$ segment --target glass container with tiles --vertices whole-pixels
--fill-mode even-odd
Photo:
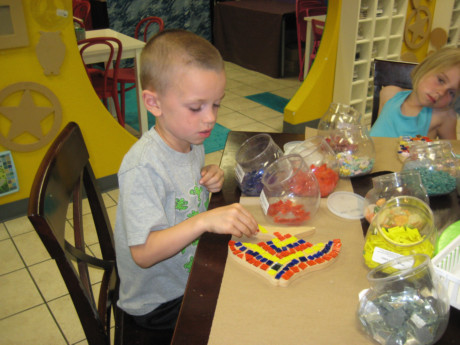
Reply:
[[[243,194],[250,196],[259,196],[263,188],[262,177],[268,165],[283,155],[282,151],[268,134],[262,133],[251,137],[242,143],[236,155],[235,175],[239,186]]]
[[[339,178],[339,168],[335,154],[330,146],[322,136],[316,136],[307,138],[302,142],[295,146],[291,151],[291,153],[297,153],[303,158],[307,166],[314,174],[320,187],[321,197],[326,197],[333,192],[337,185]]]
[[[337,161],[339,166],[339,173],[340,177],[347,178],[365,175],[371,172],[375,161],[375,149],[373,141],[366,126],[364,125],[350,124],[349,126],[342,128],[337,128],[330,131],[326,139],[328,143],[335,152]]]
[[[387,201],[375,216],[370,225],[366,234],[363,255],[366,265],[371,268],[375,267],[397,257],[414,254],[426,254],[431,258],[434,254],[437,233],[434,221],[433,213],[429,206],[420,199],[412,196],[396,196]]]
[[[328,109],[321,118],[318,124],[318,135],[328,138],[328,134],[333,130],[347,128],[351,125],[355,124],[359,125],[362,124],[362,114],[351,106],[345,104],[332,102]]]
[[[426,189],[429,196],[443,195],[451,192],[456,189],[457,165],[457,158],[453,152],[450,142],[446,141],[433,141],[431,142],[420,142],[413,145],[410,150],[410,154],[403,164],[403,170],[415,170],[419,172],[421,176],[422,182]]]
[[[358,318],[365,332],[378,343],[386,345],[433,344],[440,339],[447,327],[450,309],[448,296],[444,287],[435,273],[430,258],[423,254],[414,254],[407,256],[399,257],[377,267],[370,271],[367,276],[370,288],[360,293],[358,312]]]
[[[264,213],[270,222],[275,224],[290,225],[300,225],[305,223],[311,219],[316,213],[319,207],[321,197],[319,185],[313,172],[309,170],[301,156],[297,154],[288,154],[276,160],[267,167],[262,179],[263,189],[260,195],[260,203]]]
[[[405,195],[417,197],[429,205],[429,198],[426,190],[421,181],[421,178],[419,172],[414,170],[408,170],[399,172],[386,174],[372,178],[373,188],[368,191],[365,196],[364,211],[364,215],[367,221],[371,223],[375,215],[383,206],[387,201],[393,197],[401,195]]]

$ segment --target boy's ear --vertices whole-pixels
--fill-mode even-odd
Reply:
[[[147,110],[155,116],[160,116],[162,112],[159,100],[158,95],[156,92],[148,90],[143,90],[142,92],[142,96],[144,104]]]

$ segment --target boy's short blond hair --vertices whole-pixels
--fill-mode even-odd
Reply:
[[[178,29],[171,29],[162,31],[151,38],[143,49],[141,56],[141,85],[143,90],[149,90],[161,93],[165,91],[168,87],[174,72],[179,68],[186,68],[190,66],[211,70],[218,72],[224,70],[224,62],[218,50],[207,40],[189,31]]]
[[[449,47],[447,48],[443,48],[435,52],[428,56],[419,64],[413,69],[411,73],[413,88],[415,89],[418,85],[421,78],[430,73],[441,71],[455,67],[460,68],[460,48],[453,48]],[[457,89],[456,97],[459,95],[459,90]]]

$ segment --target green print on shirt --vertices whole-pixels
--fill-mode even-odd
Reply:
[[[191,256],[189,261],[185,264],[184,263],[184,267],[188,272],[189,273],[190,273],[194,258],[194,256]]]
[[[198,209],[201,205],[201,194],[203,190],[203,188],[202,186],[198,187],[195,183],[195,187],[189,191],[191,195],[196,195],[198,198]]]
[[[188,207],[188,201],[183,198],[179,199],[180,198],[176,198],[175,203],[175,209],[180,210],[186,210]]]

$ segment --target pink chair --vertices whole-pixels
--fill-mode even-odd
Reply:
[[[120,94],[121,110],[123,119],[125,119],[125,93],[130,90],[136,87],[136,70],[133,68],[120,68],[118,76],[118,82],[120,85]],[[136,25],[134,37],[138,39],[142,31],[143,42],[147,42],[149,38],[149,27],[152,28],[157,27],[156,32],[160,32],[164,30],[164,23],[162,19],[158,17],[151,16],[143,19]],[[133,84],[133,85],[126,88],[126,84]]]
[[[75,2],[73,6],[73,16],[80,19],[83,23],[85,29],[91,29],[91,17],[90,19],[91,8],[90,1],[80,0]]]
[[[298,47],[299,63],[299,80],[302,81],[303,79],[303,75],[305,59],[305,54],[304,47],[306,39],[306,23],[304,18],[310,16],[323,15],[327,13],[327,7],[324,6],[322,1],[308,0],[296,0],[296,16],[297,38]]]
[[[109,55],[105,64],[105,68],[104,70],[92,68],[85,64],[86,71],[98,96],[103,100],[105,106],[108,107],[108,98],[112,97],[115,107],[118,121],[124,128],[125,124],[125,120],[120,108],[118,96],[118,78],[119,68],[122,52],[122,44],[118,39],[111,37],[96,37],[79,41],[80,51],[81,56],[84,63],[84,51],[91,46],[96,45],[106,45],[109,49]]]
[[[325,24],[325,22],[320,20],[312,19],[313,44],[312,51],[312,52],[310,56],[309,66],[310,68],[315,58],[320,45],[323,32]]]

